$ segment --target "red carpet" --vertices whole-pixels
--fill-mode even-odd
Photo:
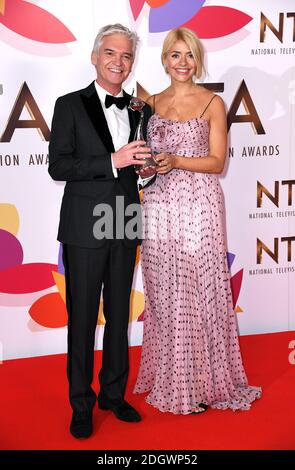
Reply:
[[[61,355],[6,361],[0,367],[1,388],[0,393],[0,449],[127,449],[295,449],[295,408],[294,404],[295,384],[295,366],[288,362],[290,340],[295,340],[295,332],[285,332],[241,337],[241,345],[244,361],[250,384],[263,386],[263,395],[260,401],[255,402],[251,410],[246,412],[219,411],[210,409],[202,415],[191,415],[181,416],[160,412],[145,403],[143,396],[133,395],[132,391],[139,362],[140,347],[130,348],[131,367],[129,385],[126,397],[142,414],[144,420],[140,423],[124,423],[117,420],[112,413],[95,409],[94,418],[94,435],[88,440],[78,441],[71,437],[68,430],[71,414],[67,398],[66,365],[66,355]],[[96,375],[100,365],[101,352],[96,352]]]

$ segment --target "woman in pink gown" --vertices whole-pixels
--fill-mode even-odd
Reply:
[[[203,54],[200,42],[193,32],[185,27],[170,31],[163,45],[162,62],[171,79],[171,85],[161,93],[153,96],[148,101],[155,111],[148,124],[148,142],[157,157],[158,164],[156,181],[144,190],[143,207],[145,232],[141,253],[145,300],[144,332],[140,367],[134,393],[149,392],[145,400],[162,411],[168,411],[179,414],[204,412],[208,406],[221,409],[248,410],[254,400],[261,397],[261,388],[249,386],[242,362],[239,346],[235,314],[233,308],[223,223],[224,213],[223,195],[219,183],[217,174],[223,170],[227,146],[227,130],[225,109],[220,97],[194,83],[194,77],[200,77],[203,70]]]

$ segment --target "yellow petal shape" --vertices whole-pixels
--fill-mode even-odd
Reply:
[[[130,313],[129,322],[133,321],[137,321],[137,318],[140,316],[144,309],[144,294],[141,292],[134,290],[133,289],[131,293],[130,308]]]
[[[3,15],[5,11],[5,0],[0,0],[0,13]]]
[[[5,230],[14,235],[16,235],[18,231],[19,227],[19,215],[17,210],[15,206],[11,204],[5,203],[1,203],[0,206],[0,229]]]

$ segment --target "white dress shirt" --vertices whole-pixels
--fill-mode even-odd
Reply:
[[[107,122],[108,126],[113,142],[115,151],[119,150],[123,146],[127,144],[129,140],[130,131],[130,127],[129,118],[127,107],[124,107],[121,111],[114,103],[108,108],[106,108],[105,103],[105,98],[108,92],[98,84],[96,80],[95,80],[94,84],[104,112]],[[144,185],[154,176],[142,179],[139,175],[138,184]],[[112,154],[111,155],[111,161],[114,177],[117,178],[118,176],[118,172],[113,163]],[[119,94],[115,95],[117,97],[123,97],[123,90],[121,90]]]
[[[107,94],[110,94],[95,81],[95,87],[99,97],[107,122],[108,126],[113,142],[115,151],[119,150],[120,148],[128,143],[130,132],[130,128],[128,112],[127,107],[124,107],[121,111],[114,103],[108,108],[106,108],[105,103],[105,98]],[[118,178],[118,173],[116,168],[114,166],[112,158],[111,160],[114,176]],[[115,97],[123,97],[123,91],[121,90],[119,94]]]

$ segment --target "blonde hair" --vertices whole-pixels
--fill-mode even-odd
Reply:
[[[188,28],[184,27],[180,27],[182,28],[173,29],[169,32],[164,41],[162,50],[161,59],[162,63],[165,69],[165,62],[169,51],[172,47],[175,42],[179,40],[184,41],[190,50],[196,62],[196,77],[200,78],[205,70],[204,67],[204,52],[203,47],[200,40],[194,32]]]

